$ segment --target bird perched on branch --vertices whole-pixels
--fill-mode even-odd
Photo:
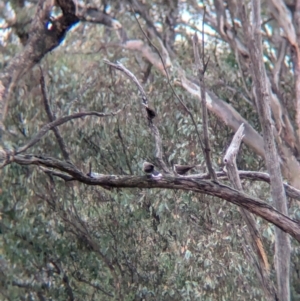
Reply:
[[[196,165],[184,165],[174,164],[173,167],[175,172],[180,175],[184,175],[185,174],[192,169],[195,168]]]
[[[154,178],[158,178],[162,176],[163,175],[159,172],[155,170],[155,166],[151,163],[147,162],[144,162],[143,165],[143,171],[148,174],[152,174],[150,175]]]
[[[143,103],[143,104],[145,107],[147,113],[147,117],[150,122],[156,117],[156,115],[155,111],[151,108],[149,108],[148,104]]]

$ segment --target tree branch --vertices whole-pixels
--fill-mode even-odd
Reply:
[[[208,134],[208,121],[207,114],[206,95],[205,78],[205,73],[209,59],[205,63],[204,48],[204,25],[205,9],[204,13],[202,25],[202,67],[201,65],[199,51],[199,47],[197,34],[195,33],[193,37],[193,44],[195,63],[197,71],[200,84],[200,94],[202,110],[202,117],[203,135],[204,151],[204,155],[207,167],[210,175],[213,180],[217,180],[215,172],[212,166],[211,157],[211,152]]]
[[[42,59],[45,54],[59,45],[65,36],[66,33],[72,25],[78,22],[78,18],[66,9],[67,6],[72,6],[73,2],[72,0],[65,0],[57,1],[58,5],[60,5],[64,14],[53,21],[53,25],[51,29],[47,30],[47,25],[49,21],[49,17],[53,2],[51,0],[43,1],[45,0],[40,0],[38,6],[35,18],[32,23],[31,32],[32,33],[23,51],[16,55],[15,57],[0,75],[0,89],[4,88],[2,93],[0,93],[0,129],[4,130],[3,122],[4,122],[6,116],[8,105],[10,92],[21,77],[31,68]]]
[[[149,108],[148,103],[148,99],[146,94],[142,86],[137,79],[133,73],[128,70],[125,66],[118,62],[117,64],[112,63],[107,60],[104,60],[105,63],[125,73],[137,86],[142,95],[143,105],[145,106],[148,122],[149,120],[149,126],[153,135],[155,139],[155,156],[160,166],[163,170],[165,173],[169,173],[169,170],[162,157],[162,142],[158,128],[154,124],[152,121],[156,114],[153,110]]]
[[[125,67],[119,62],[115,63],[117,64],[111,62],[106,59],[102,60],[108,65],[116,69],[121,71],[126,74],[129,79],[130,79],[137,85],[138,89],[142,95],[143,104],[148,105],[148,100],[147,95],[144,89],[134,74]]]
[[[158,55],[161,62],[161,64],[156,60],[150,59],[154,57],[152,56],[154,55],[148,53],[153,51],[147,51],[147,59],[166,76],[169,85],[171,89],[177,100],[178,100],[190,117],[196,132],[200,147],[203,153],[205,152],[203,142],[197,126],[197,124],[191,112],[176,92],[172,84],[171,85],[170,77],[168,72],[167,67],[171,66],[171,63],[170,58],[166,50],[165,49],[166,55],[165,53],[166,59],[166,64],[164,59],[159,50],[145,33],[141,26],[141,25],[136,17],[135,18],[143,34],[156,51]],[[159,37],[157,37],[159,40],[162,46],[163,46],[162,42],[160,41]],[[143,49],[145,46],[141,47],[141,46],[141,44],[139,48]],[[144,45],[143,41],[142,45]]]
[[[216,196],[251,212],[259,216],[280,228],[282,230],[288,233],[298,241],[300,242],[300,224],[278,211],[270,205],[260,200],[222,184],[214,181],[201,180],[196,177],[192,178],[188,177],[176,177],[166,176],[159,178],[154,178],[147,176],[131,176],[105,175],[94,178],[89,177],[79,170],[72,164],[49,157],[45,157],[32,155],[16,155],[10,158],[10,162],[14,162],[21,165],[32,165],[43,166],[56,169],[73,177],[77,181],[90,185],[96,185],[114,188],[153,188],[178,189]]]
[[[31,139],[27,144],[23,146],[18,148],[15,153],[15,154],[19,154],[25,151],[29,148],[33,146],[35,144],[50,130],[56,127],[73,119],[81,118],[87,116],[95,116],[102,117],[113,116],[120,113],[123,109],[117,110],[119,111],[108,113],[102,113],[93,111],[87,112],[81,112],[66,116],[64,116],[55,120],[54,121],[43,126],[41,130],[36,134],[36,136]]]
[[[270,175],[271,193],[276,209],[286,215],[288,214],[286,198],[284,191],[279,161],[279,157],[277,151],[274,137],[274,133],[271,122],[272,122],[270,106],[270,90],[267,79],[263,58],[263,54],[261,32],[261,13],[260,8],[261,4],[259,0],[252,0],[252,27],[246,16],[246,9],[244,4],[240,3],[240,10],[242,18],[242,23],[251,60],[251,71],[255,89],[256,103],[262,129],[264,140],[265,155],[267,170]],[[279,301],[290,300],[290,287],[289,283],[290,257],[291,252],[290,239],[286,234],[275,228],[275,264],[277,277],[278,293]]]
[[[44,102],[45,110],[47,114],[49,121],[52,122],[56,119],[55,118],[51,110],[50,103],[49,105],[49,100],[47,96],[45,82],[43,72],[41,66],[40,68],[40,74],[41,72],[40,78],[40,82],[42,94],[43,102]],[[66,144],[65,143],[62,137],[58,128],[54,127],[53,130],[54,133],[59,146],[62,152],[63,156],[65,160],[70,161],[69,153],[67,150]]]
[[[257,228],[255,219],[252,214],[243,208],[239,208],[242,216],[248,228],[250,236],[250,244],[251,248],[257,256],[252,258],[257,261],[257,265],[258,269],[257,272],[262,281],[262,287],[265,292],[266,299],[270,301],[276,300],[276,292],[274,287],[270,279],[269,273],[269,269],[270,269],[267,256],[263,245],[261,236]],[[230,145],[227,150],[225,155],[223,161],[226,164],[226,168],[228,173],[228,177],[234,188],[240,191],[244,191],[243,190],[239,176],[236,161],[236,157],[240,147],[240,145],[244,136],[243,132],[244,130],[244,124],[242,124],[237,131],[234,136]]]

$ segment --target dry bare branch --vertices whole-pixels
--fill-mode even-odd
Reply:
[[[143,103],[146,105],[148,105],[148,99],[145,91],[141,84],[139,82],[135,75],[129,70],[119,62],[115,63],[117,64],[111,62],[106,59],[102,60],[108,65],[116,69],[121,71],[127,75],[137,86],[142,96]]]
[[[31,147],[35,144],[50,130],[58,126],[71,120],[88,116],[95,116],[102,117],[113,116],[119,114],[122,110],[123,109],[117,110],[119,111],[108,113],[102,113],[94,111],[86,112],[81,112],[66,116],[64,116],[55,120],[54,121],[43,126],[40,131],[36,134],[36,136],[31,139],[27,144],[23,146],[18,148],[15,153],[15,154],[19,154],[25,151]]]
[[[131,72],[124,66],[120,63],[115,64],[108,61],[109,60],[104,60],[105,63],[125,73],[138,87],[142,95],[143,104],[145,107],[147,115],[147,118],[149,122],[149,126],[153,135],[155,139],[155,156],[160,166],[163,170],[166,173],[170,173],[170,172],[162,157],[162,142],[158,128],[153,124],[152,120],[155,116],[155,112],[151,109],[149,108],[148,103],[148,99],[146,94],[142,86],[137,79],[133,73]]]
[[[250,243],[250,245],[253,251],[257,256],[257,258],[253,257],[253,260],[257,260],[257,267],[258,275],[261,279],[262,283],[262,287],[265,292],[266,299],[270,301],[276,299],[276,291],[271,281],[269,273],[270,268],[267,256],[263,245],[261,236],[257,228],[255,219],[254,219],[253,215],[243,208],[239,208],[244,221],[246,222],[249,231],[247,239]],[[241,124],[238,130],[235,134],[230,145],[227,150],[225,155],[223,161],[226,165],[228,177],[234,188],[240,191],[243,191],[242,185],[240,180],[236,163],[236,157],[240,147],[240,145],[244,136],[244,124]]]
[[[255,181],[262,181],[267,183],[270,184],[270,177],[268,173],[253,171],[240,171],[242,170],[238,171],[239,175],[239,177],[246,180]],[[286,183],[284,183],[285,192],[288,197],[295,199],[300,201],[300,190],[299,190],[292,186]],[[205,179],[209,179],[209,174],[204,173],[206,174],[195,174],[184,176],[188,178]],[[218,176],[219,180],[223,180],[228,178],[227,172],[221,171],[217,172],[216,171],[217,178]]]

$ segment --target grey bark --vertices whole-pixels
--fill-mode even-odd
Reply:
[[[270,89],[268,85],[263,59],[262,41],[261,34],[261,23],[260,0],[252,0],[252,26],[250,26],[248,19],[247,21],[245,6],[240,4],[243,27],[246,37],[252,66],[251,67],[252,76],[254,83],[257,109],[259,114],[264,140],[265,157],[267,169],[270,175],[271,195],[276,209],[282,213],[288,215],[286,198],[283,185],[279,161],[279,157],[277,151],[274,137],[270,106]],[[290,301],[289,277],[290,265],[290,255],[291,251],[290,240],[287,234],[283,232],[279,229],[275,227],[275,266],[277,278],[278,298],[282,301]]]

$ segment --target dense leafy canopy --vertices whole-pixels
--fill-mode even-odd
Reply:
[[[248,241],[246,224],[236,207],[218,198],[187,191],[156,189],[125,189],[91,186],[74,181],[64,181],[39,166],[13,164],[4,167],[1,174],[0,213],[0,294],[2,300],[266,300],[258,275],[253,252]],[[41,87],[41,78],[45,81],[46,95],[55,118],[83,111],[112,112],[122,109],[118,115],[104,117],[90,116],[72,120],[58,127],[70,161],[86,175],[90,164],[93,172],[111,175],[143,175],[142,165],[145,160],[157,164],[156,145],[141,103],[141,96],[136,86],[128,77],[105,64],[103,60],[119,61],[136,76],[145,89],[150,105],[156,112],[155,123],[162,138],[163,160],[171,167],[172,162],[199,165],[194,172],[203,173],[204,159],[192,119],[173,92],[175,91],[194,117],[198,130],[202,133],[201,103],[179,83],[180,74],[176,66],[183,68],[187,76],[195,76],[194,56],[191,35],[202,26],[203,4],[195,1],[93,1],[83,4],[75,0],[79,14],[84,4],[90,12],[102,11],[122,24],[128,40],[141,39],[160,60],[154,48],[146,38],[145,33],[163,54],[163,48],[156,36],[162,40],[171,57],[173,66],[168,68],[170,83],[163,72],[136,49],[120,45],[120,29],[105,23],[82,18],[74,23],[59,45],[49,52],[36,64],[30,67],[11,90],[5,125],[7,132],[5,148],[12,150],[25,145],[49,120]],[[205,75],[207,89],[233,108],[260,134],[261,128],[254,101],[248,93],[251,89],[251,77],[230,45],[212,24],[212,20],[215,4],[205,1],[208,19],[205,26],[205,57],[210,59]],[[12,1],[0,1],[0,72],[4,72],[16,55],[22,52],[32,32],[31,25],[38,7],[37,1]],[[211,109],[209,113],[209,134],[214,168],[218,171],[223,169],[222,159],[234,133]],[[53,131],[49,131],[39,142],[27,150],[27,154],[67,160]],[[275,284],[274,255],[274,227],[256,216],[257,225],[270,263],[270,278]],[[239,169],[265,171],[264,159],[250,146],[243,144],[237,160]],[[291,300],[300,300],[299,271],[299,244],[293,240],[291,271]],[[245,192],[271,203],[268,184],[244,180],[243,185]],[[281,81],[285,101],[294,95],[293,77],[288,55],[282,73],[286,75]],[[274,45],[267,41],[264,45],[266,71],[273,70]],[[289,203],[290,218],[299,220],[300,214],[298,202],[290,198]],[[56,20],[62,12],[58,0],[51,19]],[[287,100],[285,104],[294,124],[296,112],[290,110],[290,104]],[[269,12],[262,3],[262,19],[266,22]],[[272,20],[266,31],[276,30]],[[50,18],[45,28],[52,25]]]

